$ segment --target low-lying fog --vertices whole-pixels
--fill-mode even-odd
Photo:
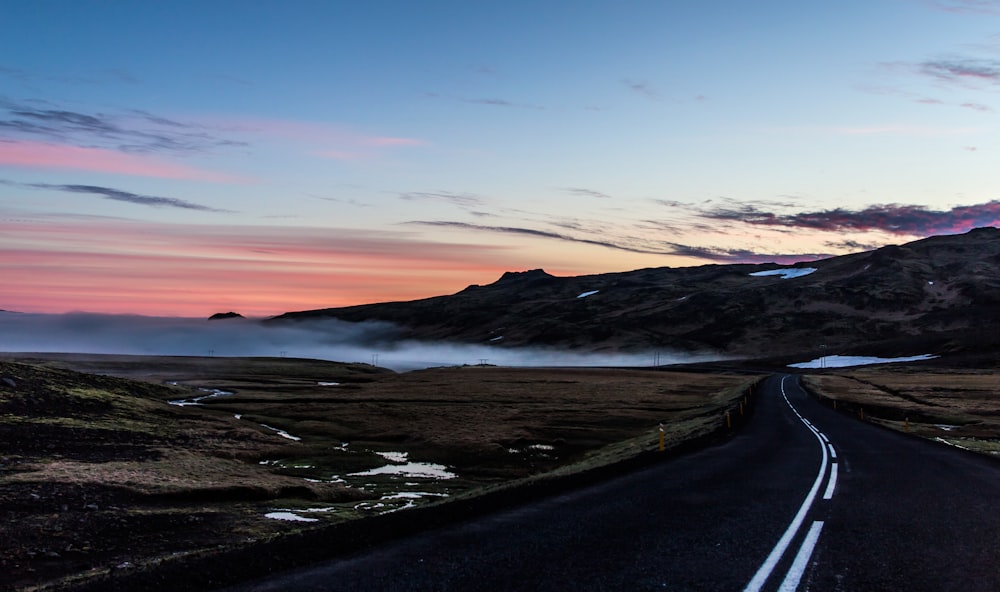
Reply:
[[[592,354],[533,348],[514,349],[495,346],[403,341],[397,339],[399,332],[392,324],[379,322],[349,323],[333,319],[278,323],[267,323],[246,319],[215,320],[74,313],[54,315],[0,312],[0,352],[50,352],[201,356],[263,356],[313,358],[344,362],[363,362],[402,371],[428,367],[486,363],[503,366],[646,366],[703,361],[711,357],[659,352],[636,354]]]

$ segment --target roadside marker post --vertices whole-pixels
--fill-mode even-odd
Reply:
[[[731,416],[730,411],[727,410],[725,415],[726,419],[726,423],[727,429],[731,429],[732,426],[731,421]]]
[[[906,434],[907,433],[909,432],[909,421],[907,416],[905,419],[905,424],[904,428]]]
[[[659,443],[658,450],[662,453],[665,449],[665,431],[662,423],[660,423],[658,428],[659,434]]]

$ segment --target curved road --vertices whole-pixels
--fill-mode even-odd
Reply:
[[[230,590],[234,592],[370,590],[400,591],[415,590],[683,590],[716,591],[831,590],[1000,591],[1000,462],[893,433],[844,416],[820,405],[801,390],[794,376],[771,377],[761,386],[754,418],[737,435],[721,445],[689,454],[614,480],[463,523],[409,537],[363,552]]]

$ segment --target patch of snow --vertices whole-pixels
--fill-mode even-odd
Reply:
[[[554,446],[545,444],[534,444],[527,447],[532,450],[536,450],[551,451],[555,449]]]
[[[410,462],[400,465],[388,465],[365,471],[348,474],[353,476],[396,475],[396,476],[439,479],[450,479],[457,478],[457,475],[447,470],[446,466],[430,463],[423,463]]]
[[[934,281],[928,281],[927,283],[932,286],[934,285]]]
[[[320,520],[314,518],[309,518],[303,517],[291,512],[283,511],[278,511],[276,512],[270,512],[264,515],[267,518],[286,521],[303,522],[316,522]]]
[[[238,420],[240,420],[242,418],[242,414],[234,414],[234,418]]]
[[[580,294],[576,297],[578,299],[587,297],[598,293],[601,290],[594,290],[590,291],[587,291]]]
[[[265,424],[259,424],[263,427],[269,430],[276,432],[280,436],[287,439],[295,441],[301,441],[303,438],[292,435],[285,431]]]
[[[504,336],[498,336],[488,340],[491,342],[495,342],[504,339]]]
[[[400,492],[398,493],[385,495],[380,498],[381,500],[404,499],[419,499],[425,497],[448,497],[448,494],[442,493],[418,492]]]
[[[836,368],[876,364],[889,363],[897,363],[919,361],[937,358],[939,356],[928,354],[914,356],[891,358],[868,357],[862,356],[842,356],[838,355],[826,356],[812,360],[808,362],[789,364],[789,367],[808,369],[825,368]]]
[[[941,424],[935,424],[934,427],[946,431],[951,431],[957,429],[958,429],[962,426],[953,425]]]
[[[338,386],[342,383],[336,382],[318,382],[317,384],[320,386]]]
[[[951,446],[965,450],[970,450],[965,447],[937,436],[934,440]]]
[[[392,462],[403,463],[407,462],[408,456],[408,452],[396,452],[388,451],[386,452],[376,452],[376,454]]]
[[[761,271],[748,274],[755,277],[772,276],[781,276],[781,279],[790,279],[804,276],[816,272],[818,268],[805,267],[807,268],[785,268]]]

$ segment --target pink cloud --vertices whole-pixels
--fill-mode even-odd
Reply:
[[[423,146],[428,143],[421,139],[393,136],[385,136],[361,132],[346,127],[323,122],[310,122],[290,120],[260,119],[246,119],[241,120],[214,122],[213,126],[240,133],[246,133],[293,141],[301,146],[304,153],[337,160],[356,160],[377,157],[382,150],[395,148]]]
[[[0,166],[57,169],[67,169],[138,176],[222,182],[245,182],[246,179],[169,162],[146,156],[125,153],[99,148],[91,148],[31,141],[0,141]]]
[[[366,232],[344,229],[178,225],[72,218],[0,219],[0,275],[19,278],[17,282],[0,283],[0,309],[28,312],[62,312],[81,310],[96,312],[198,317],[229,309],[253,316],[267,316],[283,312],[394,300],[409,300],[457,291],[474,281],[493,281],[511,266],[528,266],[505,247],[450,243],[423,239],[411,233]]]

